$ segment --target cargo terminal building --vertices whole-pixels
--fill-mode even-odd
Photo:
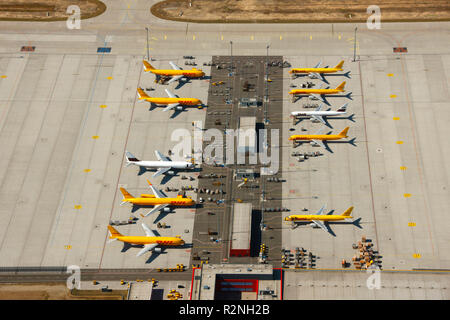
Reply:
[[[252,203],[234,203],[232,210],[233,215],[232,222],[232,230],[231,237],[230,256],[235,257],[250,256],[251,229],[252,223]]]
[[[278,269],[273,269],[272,265],[264,264],[203,264],[201,268],[194,269],[193,274],[193,280],[191,285],[190,300],[282,300],[282,270]]]

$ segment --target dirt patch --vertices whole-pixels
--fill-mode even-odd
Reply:
[[[152,14],[163,19],[187,22],[210,23],[313,23],[365,22],[372,13],[367,13],[367,8],[374,4],[373,0],[352,1],[348,0],[333,1],[327,0],[322,1],[312,0],[225,0],[221,1],[199,0],[165,0],[151,7]],[[381,22],[431,21],[450,21],[450,8],[448,0],[423,0],[419,1],[413,0],[379,0],[375,3],[381,8]]]
[[[99,290],[68,290],[65,284],[55,283],[48,284],[4,284],[0,285],[0,300],[125,300],[128,292],[125,290],[112,290],[114,291],[104,293]]]
[[[74,4],[80,7],[81,19],[88,19],[102,14],[106,9],[106,5],[102,2],[98,0],[82,0],[75,2],[72,0],[0,0],[0,21],[57,21],[66,20],[72,14],[67,14],[66,11],[69,6]]]

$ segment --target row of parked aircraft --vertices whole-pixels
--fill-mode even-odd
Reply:
[[[192,198],[181,195],[174,197],[168,197],[154,187],[148,179],[147,181],[153,194],[142,194],[138,197],[132,196],[125,188],[119,187],[123,197],[121,205],[128,203],[134,206],[145,207],[152,206],[152,209],[145,214],[141,214],[142,217],[146,217],[154,213],[159,211],[160,215],[155,219],[155,223],[161,219],[163,214],[167,214],[175,207],[193,207],[196,203]],[[146,236],[125,236],[120,233],[112,226],[108,225],[109,236],[110,242],[117,240],[123,242],[127,246],[131,246],[135,245],[144,247],[137,254],[139,257],[147,252],[158,253],[162,251],[161,247],[172,246],[184,246],[185,242],[180,236],[172,237],[164,237],[156,235],[145,223],[141,223]],[[128,151],[125,152],[126,166],[134,165],[139,167],[140,171],[150,169],[156,170],[152,177],[157,177],[175,170],[194,169],[194,163],[186,161],[174,161],[157,150],[155,152],[158,161],[141,161]],[[169,89],[164,89],[168,97],[149,97],[142,88],[137,88],[138,101],[145,101],[150,103],[153,109],[154,106],[164,106],[163,111],[175,110],[177,112],[183,111],[185,106],[197,106],[202,109],[203,105],[201,99],[191,98],[179,97],[172,93]],[[196,78],[202,78],[206,75],[202,70],[194,68],[189,70],[184,70],[171,61],[169,63],[173,69],[156,69],[147,61],[143,59],[143,64],[144,72],[149,72],[156,75],[156,82],[161,82],[161,80],[168,84],[175,82],[187,82],[191,79]]]
[[[327,117],[341,117],[346,114],[348,103],[346,103],[335,111],[331,110],[322,110],[325,104],[329,104],[325,96],[334,96],[345,91],[345,81],[344,81],[334,89],[321,87],[319,88],[304,88],[294,89],[289,92],[293,97],[300,97],[304,96],[321,101],[321,104],[313,111],[297,111],[291,112],[291,116],[298,119],[304,118],[308,118],[329,126],[326,120]],[[319,228],[334,235],[328,226],[329,222],[341,221],[347,219],[352,219],[351,213],[354,207],[348,208],[342,215],[334,215],[332,210],[327,215],[325,212],[325,205],[315,214],[300,215],[296,214],[287,216],[285,220],[297,224],[307,222],[313,227]],[[313,145],[317,145],[331,151],[326,144],[328,141],[339,140],[347,137],[349,127],[347,127],[338,134],[325,134],[321,133],[322,130],[315,134],[295,134],[290,136],[289,140],[295,143],[309,142]],[[300,75],[307,76],[312,79],[318,79],[328,83],[325,77],[327,75],[334,74],[343,70],[344,61],[342,59],[334,68],[324,67],[320,67],[321,61],[314,68],[297,68],[291,69],[289,73],[295,77]],[[340,75],[350,78],[350,71]],[[359,227],[359,219],[351,222]],[[351,92],[343,96],[351,99]],[[353,144],[354,139],[348,141]],[[353,115],[347,118],[352,120]]]
[[[331,110],[322,110],[325,103],[328,104],[325,96],[333,96],[338,93],[345,92],[345,80],[341,84],[334,89],[326,88],[308,88],[294,89],[289,92],[292,96],[297,97],[306,96],[322,102],[314,111],[297,111],[291,112],[291,116],[295,118],[308,118],[319,122],[330,127],[326,119],[329,117],[334,117],[346,115],[348,103],[345,104],[335,111]],[[326,144],[327,141],[339,140],[343,138],[348,138],[347,134],[349,127],[347,127],[338,134],[324,134],[320,132],[315,134],[295,135],[290,136],[289,140],[295,143],[310,142],[311,144],[320,146],[331,152],[331,151]],[[333,74],[342,70],[344,62],[342,59],[334,68],[329,68],[328,66],[320,67],[321,63],[320,61],[314,68],[295,68],[289,71],[293,75],[305,75],[311,78],[325,80],[324,75],[329,74]],[[349,77],[350,72],[347,72],[343,74],[335,74]],[[351,92],[344,96],[351,99]],[[353,114],[348,119],[352,120]],[[348,141],[353,144],[353,140]]]

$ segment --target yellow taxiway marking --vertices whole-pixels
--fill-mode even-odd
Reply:
[[[393,117],[393,120],[400,120],[400,118],[398,117]]]
[[[311,41],[312,39],[312,35],[311,34],[309,38],[310,38]]]
[[[398,141],[395,143],[399,144],[403,144],[403,141]]]
[[[167,36],[165,34],[164,36],[164,40],[167,40]]]
[[[398,96],[394,94],[392,94],[391,93],[390,98],[395,98]]]
[[[402,166],[399,168],[403,171],[407,169],[407,167],[406,166]]]
[[[114,78],[112,76],[108,76],[107,78],[108,80],[112,80]]]
[[[197,39],[196,38],[195,34],[194,36],[193,34],[193,40]]]
[[[86,172],[90,172],[92,170],[90,169],[85,169],[82,171]]]
[[[158,41],[159,39],[155,37],[152,36],[151,39],[155,41]]]
[[[254,36],[252,35],[250,39],[253,40],[254,40]]]
[[[100,108],[106,108],[108,106],[104,105],[100,105]]]
[[[3,79],[8,77],[6,75],[2,75],[1,78],[3,78]]]
[[[80,205],[75,205],[74,208],[76,209],[80,209],[83,207]]]
[[[407,193],[406,194],[405,192],[404,197],[407,198],[411,197],[411,194]]]
[[[98,136],[94,135],[96,136],[92,136],[92,139],[98,139],[100,137]]]
[[[413,222],[409,222],[408,225],[410,227],[415,227],[416,225],[417,224]]]
[[[68,250],[69,250],[73,247],[70,245],[65,245],[64,248]]]
[[[388,72],[387,76],[391,77],[395,75],[391,73],[389,73]]]
[[[222,34],[221,36],[221,40],[224,40],[224,36]]]
[[[282,35],[280,35],[280,40],[282,40]]]
[[[342,40],[340,39],[342,38],[340,34],[338,36],[338,40]]]
[[[414,256],[412,257],[417,258],[421,258],[421,255],[418,253],[416,253],[412,255]]]

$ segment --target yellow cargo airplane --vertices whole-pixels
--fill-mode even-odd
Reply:
[[[177,111],[181,111],[185,108],[182,106],[197,106],[202,107],[202,101],[196,98],[179,98],[172,93],[168,89],[164,89],[169,97],[168,98],[162,97],[151,97],[146,94],[142,88],[137,89],[139,101],[145,101],[149,102],[153,105],[168,105],[162,111],[167,111],[176,108]]]
[[[172,206],[187,207],[195,205],[195,201],[190,198],[179,195],[175,198],[169,198],[165,196],[157,189],[153,187],[149,180],[147,180],[148,183],[153,193],[154,194],[143,194],[139,197],[134,197],[129,193],[124,188],[120,187],[120,191],[122,192],[124,198],[123,199],[121,205],[125,203],[130,203],[134,205],[143,206],[154,206],[154,208],[144,215],[140,216],[145,217],[157,211],[163,211],[167,213],[170,212],[170,208],[166,207]]]
[[[309,88],[293,89],[288,93],[294,96],[310,96],[321,101],[325,103],[327,103],[324,97],[325,95],[336,94],[341,92],[345,92],[344,87],[346,83],[344,80],[341,84],[334,89],[326,88],[318,88],[320,89]],[[351,92],[346,95],[347,98],[351,99],[350,94],[351,96]]]
[[[324,214],[325,205],[314,215],[290,215],[283,220],[287,221],[298,222],[306,221],[310,221],[313,223],[309,224],[314,227],[319,227],[328,232],[328,228],[324,223],[354,218],[350,215],[354,207],[353,206],[349,208],[341,215],[336,215]],[[323,222],[320,221],[325,221]]]
[[[160,81],[161,76],[168,77],[172,77],[167,83],[169,84],[175,81],[181,80],[185,78],[201,78],[205,76],[205,73],[200,69],[193,68],[189,70],[184,70],[175,64],[171,60],[169,63],[173,69],[157,69],[152,66],[148,61],[144,60],[143,61],[144,72],[150,72],[156,75],[156,82]]]
[[[327,83],[328,83],[324,77],[324,74],[334,73],[343,70],[342,67],[344,63],[344,60],[342,60],[333,68],[329,68],[328,66],[324,67],[320,67],[321,62],[318,63],[315,67],[311,68],[294,68],[289,71],[290,74],[297,75],[307,75],[312,79],[319,79]],[[350,71],[342,75],[349,77],[349,75]]]
[[[328,149],[326,145],[325,145],[323,141],[335,140],[339,140],[343,138],[348,138],[347,133],[350,127],[346,127],[346,128],[336,135],[326,134],[315,134],[297,135],[293,135],[289,137],[289,140],[293,141],[294,143],[297,141],[309,141],[313,144],[318,145],[326,149]]]
[[[113,227],[110,225],[108,225],[109,235],[110,242],[117,240],[124,242],[125,244],[138,245],[143,245],[144,247],[142,250],[138,252],[137,257],[138,257],[149,251],[152,251],[157,253],[161,253],[161,248],[155,248],[158,246],[181,246],[185,244],[184,240],[182,240],[180,236],[172,237],[168,237],[156,236],[154,232],[146,225],[142,222],[142,226],[147,236],[124,236],[120,233]]]

